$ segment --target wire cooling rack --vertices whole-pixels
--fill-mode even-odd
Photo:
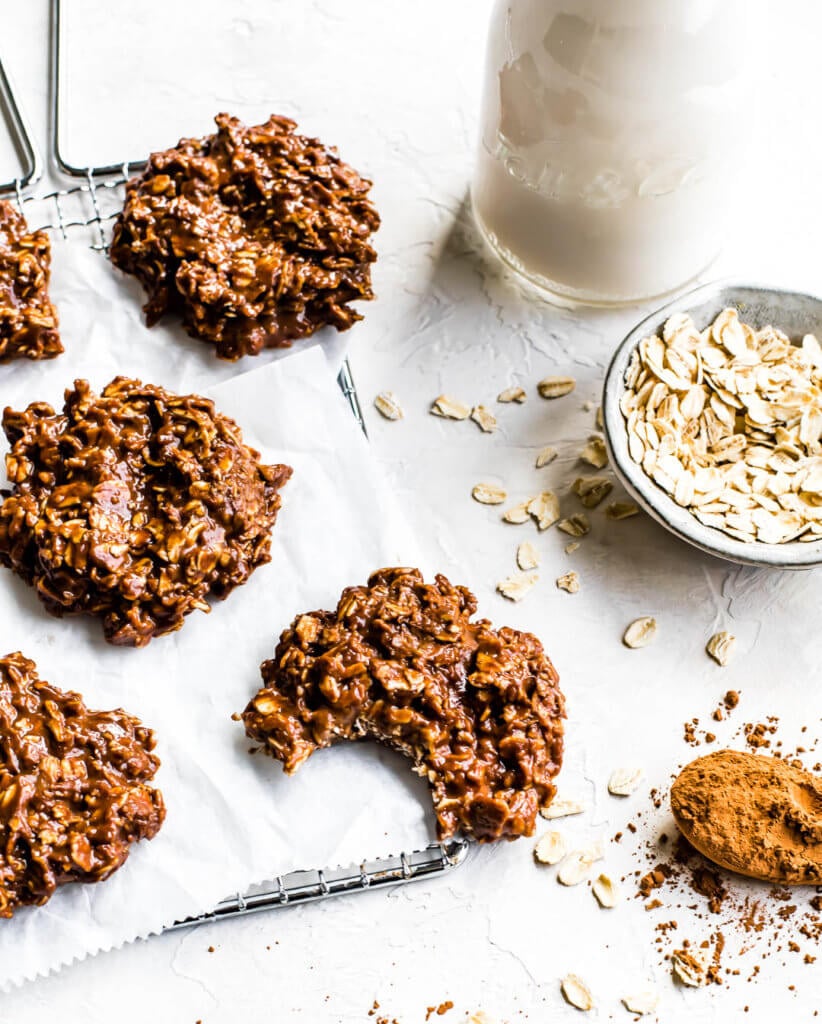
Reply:
[[[5,114],[22,167],[22,176],[0,185],[0,194],[13,198],[33,230],[44,230],[65,240],[83,237],[91,248],[104,254],[110,241],[110,228],[123,203],[124,186],[129,177],[145,165],[136,163],[98,167],[73,167],[62,158],[60,144],[61,90],[60,50],[61,0],[51,0],[50,98],[51,102],[50,157],[57,172],[77,182],[69,186],[38,194],[33,191],[42,174],[42,164],[38,150],[6,72],[0,60],[0,113]],[[434,843],[420,850],[363,861],[359,864],[293,872],[277,876],[243,893],[238,892],[221,901],[213,910],[172,924],[173,929],[246,915],[261,911],[421,880],[454,869],[465,859],[470,845],[459,838],[444,844]],[[346,359],[337,380],[363,432],[365,427],[356,387]]]
[[[0,194],[26,188],[36,183],[42,175],[42,167],[37,149],[32,142],[32,136],[22,111],[17,103],[9,76],[0,59],[0,108],[5,111],[6,119],[11,135],[11,140],[21,161],[22,173],[19,178],[0,184]]]

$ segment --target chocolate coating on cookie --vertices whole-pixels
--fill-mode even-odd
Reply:
[[[72,882],[98,882],[110,877],[128,858],[130,846],[138,840],[152,838],[160,828],[166,814],[161,793],[150,785],[160,763],[153,753],[153,732],[122,710],[98,711],[89,710],[78,693],[65,692],[38,678],[35,664],[18,652],[0,659],[0,917],[10,918],[20,906],[46,903],[58,886]]]
[[[273,659],[261,665],[264,684],[242,714],[246,732],[291,773],[316,750],[343,739],[373,738],[405,754],[431,785],[440,839],[448,838],[458,831],[484,841],[533,834],[538,809],[547,806],[555,794],[554,780],[562,761],[564,704],[556,672],[536,636],[509,628],[494,629],[487,620],[470,621],[477,607],[474,594],[439,575],[428,585],[417,569],[393,568],[375,572],[366,585],[347,588],[335,610],[301,614],[282,635]]]
[[[57,313],[48,296],[51,257],[50,240],[44,231],[30,232],[24,218],[9,201],[0,200],[0,363],[17,358],[37,360],[53,358],[64,351],[59,337]]]
[[[149,298],[144,309],[149,327],[169,312],[180,314],[190,335],[214,345],[218,356],[231,360],[272,347],[283,347],[327,324],[344,331],[361,317],[348,304],[355,300],[372,298],[370,265],[377,258],[368,236],[379,227],[379,216],[367,197],[371,184],[317,140],[297,135],[295,121],[273,115],[264,125],[248,127],[226,114],[219,114],[216,133],[199,139],[184,139],[173,149],[153,154],[144,173],[128,182],[124,210],[115,224],[110,254],[115,265],[140,279]]]
[[[62,414],[45,403],[34,403],[21,413],[6,408],[2,424],[12,449],[6,457],[6,470],[13,487],[0,506],[0,561],[32,585],[48,610],[58,616],[84,612],[101,617],[106,639],[115,644],[143,647],[152,637],[178,630],[193,609],[209,611],[208,597],[224,598],[270,558],[270,536],[281,502],[279,490],[292,474],[289,466],[260,464],[258,452],[244,444],[238,424],[216,411],[212,401],[197,395],[178,395],[159,387],[118,376],[97,397],[83,379],[66,392]]]

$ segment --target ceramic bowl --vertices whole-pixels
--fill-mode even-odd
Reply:
[[[783,569],[808,568],[822,564],[822,540],[814,542],[791,541],[782,544],[746,543],[701,523],[686,509],[681,507],[634,462],[629,454],[626,424],[619,407],[619,401],[625,389],[625,374],[632,353],[642,338],[658,332],[673,312],[689,313],[699,329],[703,329],[726,307],[737,307],[742,319],[756,328],[772,324],[798,342],[805,333],[814,333],[822,339],[822,298],[813,295],[742,283],[725,281],[699,287],[667,304],[639,323],[627,336],[616,351],[605,378],[602,407],[605,437],[612,467],[617,477],[638,505],[675,536],[697,548],[714,556],[740,564]]]

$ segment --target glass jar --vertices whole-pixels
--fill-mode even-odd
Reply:
[[[719,251],[748,157],[743,144],[751,134],[745,108],[761,0],[496,0],[490,29],[479,151],[472,192],[475,215],[482,232],[499,255],[525,278],[560,303],[621,304],[667,293],[691,279],[711,263]]]

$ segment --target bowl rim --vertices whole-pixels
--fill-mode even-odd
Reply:
[[[700,523],[689,510],[680,506],[634,462],[629,453],[626,424],[618,403],[625,389],[624,379],[630,356],[642,338],[655,333],[673,312],[686,311],[728,291],[794,296],[819,305],[822,325],[822,297],[815,294],[730,278],[723,278],[703,285],[681,294],[646,316],[630,330],[615,351],[605,375],[602,398],[603,432],[611,466],[617,478],[640,507],[657,522],[681,540],[715,557],[740,564],[766,568],[802,569],[822,565],[822,536],[817,543],[793,541],[782,544],[747,543],[738,540],[713,527]]]

